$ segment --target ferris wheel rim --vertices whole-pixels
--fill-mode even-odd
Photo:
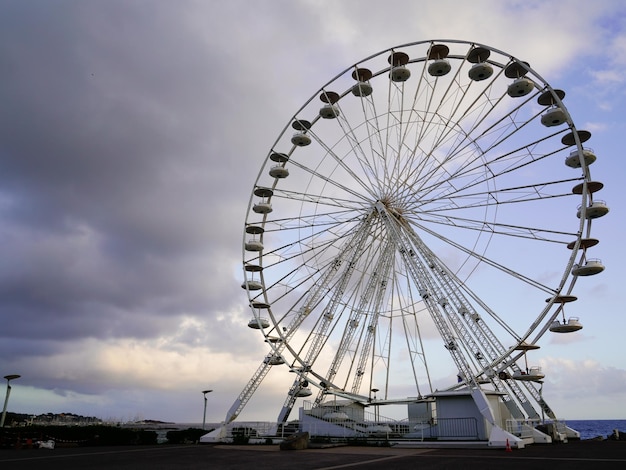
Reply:
[[[249,202],[245,226],[247,234],[255,231],[262,238],[273,230],[298,230],[296,221],[290,226],[290,220],[271,219],[268,212],[262,214],[260,222],[250,222],[259,218],[252,217],[254,205],[260,194],[280,197],[287,201],[295,200],[295,196],[281,190],[281,183],[287,175],[275,177],[271,184],[266,184],[265,172],[270,168],[269,162],[289,165],[308,172],[312,181],[316,178],[323,180],[323,172],[292,157],[297,154],[300,147],[296,144],[289,149],[280,148],[280,144],[290,127],[294,130],[308,134],[316,144],[323,144],[323,139],[316,139],[316,129],[325,119],[324,115],[305,116],[304,113],[315,99],[319,99],[331,107],[347,98],[351,92],[351,88],[344,88],[341,93],[330,90],[331,85],[349,73],[358,78],[369,77],[375,79],[390,73],[395,65],[400,66],[422,64],[425,68],[428,61],[434,59],[432,52],[436,46],[449,45],[464,45],[470,47],[464,57],[446,52],[442,60],[466,61],[475,64],[480,62],[478,51],[500,56],[509,60],[506,64],[490,59],[486,61],[492,66],[497,66],[504,75],[520,78],[531,76],[535,86],[536,95],[542,92],[536,100],[540,106],[553,105],[565,111],[564,123],[569,131],[562,139],[562,145],[576,148],[580,154],[583,149],[582,145],[590,136],[590,132],[577,130],[563,101],[565,94],[560,90],[554,89],[533,69],[527,64],[510,55],[489,46],[468,41],[452,40],[430,40],[413,42],[383,50],[352,65],[341,72],[317,90],[291,118],[272,146],[256,179]],[[509,347],[504,355],[493,359],[484,369],[492,368],[504,359],[512,357],[519,345],[527,341],[536,342],[547,332],[550,324],[561,310],[552,311],[554,306],[562,305],[558,296],[571,294],[577,277],[571,275],[572,267],[579,256],[576,250],[584,243],[580,240],[589,239],[591,223],[585,216],[585,210],[592,193],[588,188],[590,181],[588,167],[581,158],[584,173],[582,178],[571,178],[571,181],[580,180],[579,187],[582,210],[577,229],[568,231],[574,240],[568,240],[572,248],[557,286],[552,288],[548,300],[528,329],[518,334],[517,342]],[[374,207],[384,199],[383,194],[368,206],[366,196],[360,201],[330,197],[323,194],[308,194],[305,189],[302,193],[302,204],[309,203],[339,208],[346,204],[345,211],[334,210],[332,217],[318,217],[328,225],[325,234],[340,234],[338,228],[342,223],[355,225],[369,213],[374,211]],[[260,328],[266,339],[278,337],[277,341],[272,343],[273,352],[282,352],[275,345],[280,344],[293,355],[292,370],[309,367],[302,352],[290,347],[289,338],[284,329],[283,316],[273,314],[271,303],[265,293],[277,284],[266,284],[262,268],[260,274],[261,293],[253,292],[246,286],[247,293],[256,318],[260,320],[259,305],[269,314],[273,326],[268,329]],[[422,211],[416,221],[420,223],[428,223],[434,220],[426,220],[428,216],[440,217],[439,223],[445,223],[451,226],[462,221],[457,217],[441,217],[442,208],[434,207],[430,212]],[[514,227],[510,224],[497,224],[484,221],[485,226],[490,226],[493,234],[500,230],[513,237],[515,230],[525,231],[529,234],[537,229],[533,227]],[[389,66],[368,75],[362,65],[385,54],[390,54]],[[334,189],[353,196],[361,193],[329,175],[321,187]],[[414,59],[398,55],[401,50],[429,43],[428,54]],[[303,234],[315,224],[315,215],[306,214],[302,211],[295,217],[302,225]],[[444,128],[447,124],[444,116],[429,112],[429,122],[439,128]],[[244,277],[249,272],[250,260],[249,252],[246,248],[247,235],[245,235],[243,250]],[[348,174],[355,174],[337,158],[334,171],[344,171]],[[490,191],[485,189],[477,192],[472,197],[488,197]],[[468,255],[483,259],[488,245],[483,253],[469,253]],[[356,185],[364,188],[368,185],[369,180],[363,179]],[[470,165],[467,171],[472,175],[478,170]],[[325,152],[332,155],[334,149],[326,145]],[[521,189],[512,186],[506,190],[511,192]],[[315,266],[306,267],[311,273],[315,273]],[[397,217],[409,220],[402,212]],[[359,215],[348,217],[351,211]],[[265,255],[262,248],[259,260]],[[462,197],[468,198],[471,194],[465,193]],[[331,109],[330,118],[336,117]],[[554,135],[564,133],[563,128]],[[541,141],[536,141],[532,145],[540,145]],[[390,113],[383,110],[380,116]],[[441,119],[441,124],[436,124],[437,119]],[[513,199],[508,204],[517,204]],[[456,138],[452,133],[451,142]],[[293,252],[294,259],[299,254]],[[483,204],[489,209],[489,203]],[[308,242],[304,242],[301,246],[306,246]],[[439,48],[439,53],[446,50]],[[448,196],[447,202],[453,199]],[[278,159],[274,156],[283,155]],[[518,151],[522,146],[513,150]],[[435,184],[432,191],[437,189]]]

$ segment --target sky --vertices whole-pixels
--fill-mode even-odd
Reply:
[[[543,396],[563,419],[626,419],[626,356],[623,352],[624,319],[620,267],[626,265],[622,236],[625,198],[619,188],[626,173],[620,136],[626,134],[626,6],[621,0],[561,1],[441,0],[434,1],[308,0],[148,0],[0,0],[0,375],[21,374],[13,384],[8,410],[21,413],[68,412],[114,420],[152,419],[183,423],[202,422],[204,389],[214,390],[207,397],[207,422],[220,422],[268,350],[261,336],[246,326],[250,315],[241,275],[243,228],[252,188],[268,150],[291,117],[317,89],[351,64],[393,46],[429,39],[459,39],[483,43],[525,60],[553,86],[567,91],[566,105],[578,128],[589,130],[598,160],[591,169],[593,178],[605,183],[602,195],[612,211],[593,225],[593,235],[601,241],[594,254],[607,266],[602,274],[578,282],[576,313],[585,329],[566,338],[546,336],[534,359],[547,373]],[[242,420],[274,420],[286,391],[279,377],[268,377],[241,415]]]

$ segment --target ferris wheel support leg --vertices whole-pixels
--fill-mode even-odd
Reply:
[[[287,406],[283,406],[283,407],[280,412],[277,421],[278,423],[282,424],[286,422],[292,410],[292,407]]]
[[[488,446],[493,447],[506,447],[507,445],[518,448],[523,448],[524,444],[523,440],[512,434],[504,430],[500,425],[496,423],[493,412],[486,396],[481,388],[472,388],[471,395],[478,409],[490,426]]]
[[[286,399],[277,419],[277,423],[281,424],[286,422],[295,404],[296,400],[296,392],[300,386],[301,382],[300,378],[296,378],[292,386],[289,391]]]
[[[520,438],[506,431],[500,427],[494,424],[490,432],[488,444],[491,447],[508,447],[521,449],[525,447],[524,441]]]
[[[479,388],[474,388],[472,391],[472,397],[478,409],[485,419],[489,424],[489,447],[506,447],[507,445],[521,449],[524,447],[524,441],[518,437],[504,430],[497,424],[485,393]]]
[[[471,392],[472,397],[480,412],[483,416],[490,424],[494,426],[496,425],[494,416],[486,396],[483,391],[479,388],[473,388]]]
[[[199,440],[200,444],[206,443],[210,443],[223,442],[226,440],[227,432],[227,428],[226,423],[221,423],[223,424],[212,431],[202,436],[201,436]]]
[[[242,404],[242,400],[241,399],[237,399],[233,404],[229,410],[226,417],[225,422],[227,424],[235,420],[238,415],[239,410]]]

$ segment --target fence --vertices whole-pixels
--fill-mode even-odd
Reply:
[[[533,429],[541,422],[537,419],[510,419],[506,421],[506,431],[514,435],[523,439],[526,438],[533,438]]]

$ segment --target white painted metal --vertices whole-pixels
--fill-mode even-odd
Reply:
[[[292,118],[270,150],[256,180],[245,225],[249,234],[242,250],[244,266],[258,266],[259,284],[244,284],[250,305],[261,301],[270,326],[261,330],[271,349],[229,411],[226,422],[237,418],[275,362],[267,358],[283,358],[295,376],[277,420],[284,423],[304,389],[317,388],[316,407],[333,395],[370,404],[373,389],[380,392],[378,402],[405,399],[396,395],[397,366],[407,365],[402,380],[412,378],[413,396],[424,397],[432,393],[430,365],[446,355],[447,366],[463,380],[449,388],[468,387],[488,422],[494,419],[482,391],[485,387],[500,392],[513,419],[536,419],[540,413],[555,418],[533,381],[517,381],[512,378],[522,375],[520,343],[536,343],[554,324],[577,281],[571,270],[586,264],[592,220],[608,212],[608,207],[592,196],[602,186],[592,185],[588,166],[597,158],[582,145],[591,135],[576,129],[559,93],[526,64],[497,49],[462,41],[422,41],[382,51],[345,70],[315,93]],[[434,329],[439,337],[436,347],[423,330]],[[541,279],[547,270],[560,273],[548,281]],[[565,165],[552,155],[566,153]],[[448,52],[440,57],[429,52],[444,49]],[[569,209],[579,204],[578,219]],[[328,105],[319,109],[318,96]],[[406,360],[397,360],[401,350]]]

